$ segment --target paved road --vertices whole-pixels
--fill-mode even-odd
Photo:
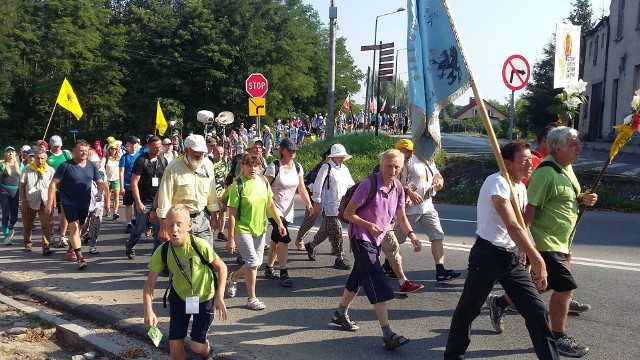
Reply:
[[[483,137],[478,137],[467,135],[442,133],[442,142],[443,148],[446,152],[453,153],[476,155],[491,155],[493,154],[489,140]],[[637,146],[627,145],[620,154],[615,157],[613,162],[609,167],[607,173],[635,177],[640,177],[640,150]],[[585,147],[580,154],[580,158],[578,162],[573,165],[574,169],[581,171],[589,170],[599,172],[608,158],[608,150],[612,144],[600,143],[587,143]],[[532,146],[535,148],[535,142]]]
[[[238,297],[226,301],[230,311],[230,319],[225,323],[214,322],[209,339],[224,350],[237,352],[237,358],[262,359],[396,359],[441,359],[451,316],[465,279],[445,285],[434,282],[435,273],[428,246],[420,253],[412,253],[408,244],[401,245],[409,278],[426,285],[423,291],[389,303],[392,329],[412,339],[411,343],[394,352],[385,352],[381,347],[380,330],[371,307],[364,296],[357,298],[349,315],[362,326],[357,333],[344,332],[331,325],[329,320],[342,292],[348,272],[332,269],[333,259],[329,254],[329,245],[326,241],[319,248],[318,261],[310,262],[304,252],[290,250],[290,273],[296,285],[290,289],[281,288],[275,281],[262,278],[257,283],[257,293],[267,305],[266,311],[256,312],[244,308],[246,290],[240,282]],[[593,305],[593,311],[568,320],[568,329],[571,334],[591,347],[590,359],[634,359],[640,352],[637,335],[640,331],[640,245],[635,229],[640,217],[635,214],[587,212],[576,237],[574,270],[580,286],[575,298]],[[19,246],[0,248],[0,283],[11,288],[27,290],[49,300],[49,305],[58,306],[79,317],[98,321],[137,333],[145,331],[142,321],[141,288],[147,273],[146,266],[151,249],[151,241],[142,241],[135,261],[128,260],[124,255],[123,222],[105,222],[99,245],[102,254],[90,257],[88,270],[81,272],[75,270],[75,264],[67,263],[62,252],[45,259],[38,252],[24,253]],[[472,329],[473,336],[468,358],[517,359],[533,359],[532,349],[521,318],[515,314],[507,317],[505,334],[494,335],[484,308]],[[447,237],[446,260],[448,267],[464,270],[475,228],[475,207],[438,205]],[[155,311],[164,316],[168,313],[162,309],[161,299],[165,282],[161,282],[156,291]],[[224,243],[217,242],[215,246],[233,271],[236,266],[223,248]],[[298,210],[295,225],[301,221],[302,210]],[[162,320],[162,329],[167,330],[167,317]]]

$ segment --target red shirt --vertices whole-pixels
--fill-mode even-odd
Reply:
[[[532,171],[535,170],[542,161],[543,157],[541,153],[536,150],[532,150],[531,152],[532,156]],[[525,186],[529,186],[528,185],[529,178],[526,178],[522,181]]]

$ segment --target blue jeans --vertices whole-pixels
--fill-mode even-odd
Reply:
[[[18,218],[19,202],[19,194],[17,190],[11,190],[3,188],[0,191],[0,204],[2,211],[2,225],[3,231],[6,229],[12,229],[17,222]]]
[[[129,251],[134,249],[140,239],[142,234],[146,229],[146,225],[149,220],[150,215],[150,211],[152,207],[152,202],[145,204],[145,211],[143,215],[137,214],[135,225],[131,233],[126,245],[126,250]],[[156,219],[156,221],[153,225],[152,231],[154,242],[154,251],[160,245],[160,241],[158,240],[159,226],[159,219]],[[134,211],[138,211],[134,203],[134,205]]]

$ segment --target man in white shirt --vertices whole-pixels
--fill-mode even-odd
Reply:
[[[469,254],[469,273],[461,296],[452,318],[450,330],[444,356],[445,360],[462,359],[470,342],[470,333],[471,325],[496,282],[500,282],[502,286],[508,293],[524,318],[536,354],[539,359],[559,359],[556,341],[548,323],[549,314],[537,291],[547,288],[547,272],[544,260],[530,239],[527,230],[517,219],[516,214],[510,200],[512,184],[515,191],[519,209],[522,213],[527,203],[527,191],[521,180],[531,174],[532,168],[530,144],[517,139],[502,146],[501,153],[510,179],[505,179],[499,172],[487,177],[480,191],[477,206],[477,239]],[[527,256],[531,264],[531,275],[521,262],[522,258],[521,251]]]
[[[462,273],[444,268],[444,249],[443,245],[444,233],[440,221],[438,213],[433,204],[432,197],[443,187],[444,181],[442,176],[431,159],[426,165],[413,152],[413,142],[408,139],[399,139],[394,146],[405,155],[405,164],[400,175],[400,180],[404,187],[406,196],[409,201],[406,210],[407,217],[411,224],[419,223],[426,233],[431,243],[431,251],[436,267],[436,282],[448,281],[459,277]],[[397,231],[396,236],[405,236]]]
[[[347,153],[345,147],[340,144],[334,144],[331,148],[328,158],[327,167],[323,165],[319,171],[313,186],[313,194],[312,198],[314,205],[312,212],[313,216],[318,216],[322,213],[324,217],[321,225],[312,242],[305,244],[305,248],[308,254],[309,260],[316,261],[316,256],[315,247],[322,243],[325,239],[329,238],[332,248],[332,254],[336,256],[334,264],[334,268],[345,270],[349,270],[351,266],[344,257],[343,244],[343,236],[342,227],[338,218],[338,210],[341,198],[351,186],[355,184],[347,167],[342,163],[347,160],[353,157]]]

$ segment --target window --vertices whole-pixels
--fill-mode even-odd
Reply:
[[[493,110],[489,109],[487,110],[488,114],[489,117],[493,117],[494,115]]]
[[[636,30],[640,30],[640,5],[638,8],[638,16]]]
[[[617,114],[618,92],[619,83],[619,79],[615,79],[613,80],[612,89],[611,107],[610,126],[611,128],[610,133],[611,133],[615,132],[614,128],[612,127],[616,125]]]
[[[637,89],[640,88],[640,65],[636,65],[634,69],[634,76],[633,85],[633,89]]]
[[[623,32],[624,14],[625,0],[619,0],[617,24],[616,41],[620,41],[623,37]]]
[[[592,52],[593,42],[594,41],[590,41],[589,43],[588,56],[590,57]]]
[[[477,109],[473,109],[472,112],[472,116],[476,116],[478,115],[478,111]]]
[[[595,47],[593,57],[593,65],[596,66],[597,64],[598,53],[598,49],[599,35],[596,35],[595,42]]]

